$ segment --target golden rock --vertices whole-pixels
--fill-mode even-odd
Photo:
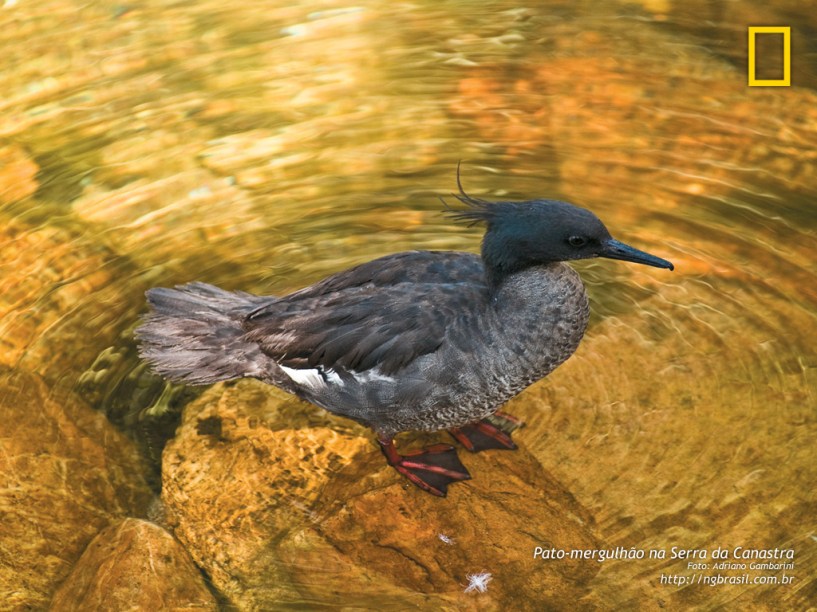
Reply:
[[[203,577],[186,552],[169,533],[157,525],[143,520],[129,518],[104,529],[93,539],[66,580],[57,591],[51,603],[52,610],[121,610],[125,609],[144,610],[217,610],[216,601],[205,585]]]
[[[0,592],[4,593],[4,605],[40,610],[48,603],[55,588],[66,577],[86,546],[99,531],[117,519],[144,514],[153,496],[142,475],[146,469],[132,442],[114,428],[101,413],[95,412],[75,396],[61,392],[57,396],[39,377],[19,371],[0,371],[0,421],[4,423],[0,440],[0,514],[4,517],[0,540],[2,559],[0,566]]]

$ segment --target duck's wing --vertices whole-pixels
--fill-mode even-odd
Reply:
[[[420,356],[437,351],[452,328],[468,329],[468,321],[487,301],[487,288],[484,282],[482,264],[477,256],[463,253],[411,252],[388,256],[340,273],[305,289],[262,305],[247,316],[244,322],[245,338],[257,343],[265,353],[285,367],[300,369],[320,368],[341,374],[374,370],[381,375],[390,375]]]

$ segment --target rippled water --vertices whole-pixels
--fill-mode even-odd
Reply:
[[[168,386],[139,364],[132,335],[148,288],[198,280],[259,293],[284,293],[381,254],[410,249],[478,250],[480,231],[448,221],[439,199],[455,189],[455,166],[460,159],[467,191],[486,199],[564,198],[596,211],[617,238],[675,262],[674,274],[608,261],[577,263],[591,295],[593,318],[585,342],[569,362],[507,407],[529,424],[517,437],[593,516],[605,546],[713,548],[720,545],[796,549],[793,586],[671,587],[658,583],[663,572],[682,573],[679,564],[608,562],[587,587],[587,605],[618,607],[743,606],[757,600],[772,608],[799,607],[817,594],[814,496],[817,363],[817,213],[817,53],[807,34],[817,27],[814,15],[795,3],[710,2],[686,9],[669,2],[613,3],[384,3],[254,3],[247,5],[160,2],[75,4],[55,2],[7,2],[0,10],[4,95],[0,105],[0,200],[3,230],[0,326],[4,367],[41,376],[52,397],[79,396],[134,438],[152,463],[145,474],[157,488],[161,447],[178,424],[180,409],[201,391]],[[761,22],[793,25],[794,88],[748,88],[745,71],[745,27]]]

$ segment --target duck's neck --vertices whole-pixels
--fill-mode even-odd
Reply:
[[[545,263],[531,260],[525,253],[524,245],[514,244],[505,236],[489,231],[485,236],[482,243],[481,255],[485,269],[486,280],[491,293],[495,293],[508,278],[531,267]]]

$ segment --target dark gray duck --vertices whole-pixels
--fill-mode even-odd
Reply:
[[[142,357],[161,375],[173,381],[199,385],[252,376],[373,429],[388,463],[414,484],[435,495],[445,496],[448,483],[471,478],[452,446],[442,444],[400,455],[392,440],[399,432],[448,430],[467,450],[516,449],[509,432],[521,423],[497,410],[509,399],[556,368],[574,353],[586,329],[589,308],[581,277],[563,262],[603,256],[673,270],[672,263],[616,241],[594,213],[562,201],[490,202],[467,196],[461,188],[457,198],[469,208],[450,213],[458,219],[487,225],[480,256],[464,252],[412,251],[385,256],[339,273],[284,297],[258,296],[195,282],[172,289],[154,288],[146,293],[153,309],[136,332]]]

